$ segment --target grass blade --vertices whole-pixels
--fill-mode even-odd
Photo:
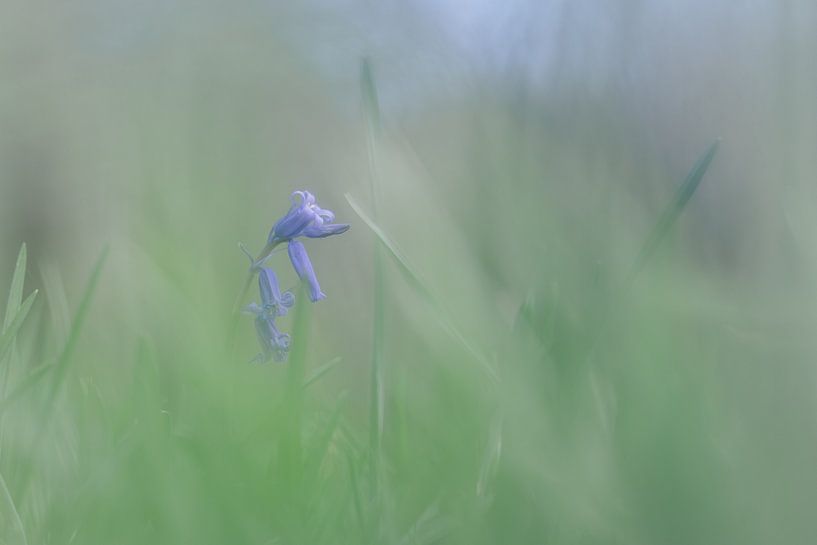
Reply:
[[[14,272],[12,278],[3,326],[3,332],[7,330],[19,309],[21,304],[26,267],[27,257],[27,248],[24,242],[20,248]]]
[[[21,317],[20,315],[27,260],[27,248],[24,242],[19,251],[11,282],[2,331],[3,335],[0,341],[0,365],[5,359],[6,353],[13,345],[13,341],[16,336],[16,330],[10,331],[15,323],[18,329],[29,309]],[[4,397],[8,384],[11,371],[12,362],[10,359],[2,370],[2,376],[0,384],[0,398]],[[14,320],[19,316],[20,320]]]
[[[105,262],[108,254],[108,248],[105,247],[96,262],[86,286],[77,311],[75,315],[65,344],[55,364],[50,388],[47,394],[42,411],[40,426],[32,442],[31,451],[35,452],[39,449],[40,443],[45,435],[55,407],[56,398],[67,371],[70,361],[92,301]],[[22,502],[27,492],[30,482],[32,466],[28,465],[22,472],[19,482],[19,489],[18,498]]]
[[[28,314],[39,291],[35,290],[30,294],[20,306],[13,319],[0,337],[0,361],[2,361],[11,347],[16,335]]]
[[[11,495],[1,474],[0,477],[0,542],[4,545],[27,545],[27,540],[22,522]]]
[[[487,358],[475,347],[470,343],[456,326],[447,311],[433,294],[415,270],[406,257],[382,229],[363,209],[351,195],[345,194],[346,198],[352,208],[373,232],[387,250],[391,256],[406,280],[434,310],[434,315],[449,335],[460,343],[481,365],[488,376],[495,382],[499,382],[499,376]]]
[[[303,388],[306,388],[319,379],[333,368],[341,361],[341,357],[336,357],[312,371],[309,376],[305,379],[303,384]]]
[[[292,330],[292,345],[287,364],[286,384],[282,409],[282,437],[279,445],[278,470],[277,478],[280,481],[284,497],[290,498],[292,506],[300,509],[300,485],[303,474],[303,449],[301,436],[303,427],[304,373],[308,343],[311,312],[311,306],[302,283],[297,294]]]
[[[376,241],[373,251],[374,283],[373,306],[373,334],[372,357],[370,371],[370,438],[369,453],[371,470],[370,481],[370,490],[372,497],[378,497],[379,463],[382,447],[382,438],[384,423],[385,397],[385,382],[383,373],[384,329],[384,297],[385,291],[384,282],[382,249],[380,241]],[[380,132],[380,115],[377,92],[370,62],[365,58],[361,66],[361,90],[364,114],[367,123],[367,143],[371,200],[373,213],[376,218],[378,188],[377,143]]]
[[[108,248],[105,247],[97,260],[86,286],[77,311],[72,322],[65,345],[55,365],[52,383],[46,402],[46,410],[52,405],[61,384],[65,376],[70,361],[92,301],[105,262],[108,254]]]
[[[666,208],[643,245],[635,261],[628,277],[629,281],[634,280],[662,242],[699,186],[701,181],[717,151],[721,139],[717,139],[699,159],[677,191],[675,198]]]

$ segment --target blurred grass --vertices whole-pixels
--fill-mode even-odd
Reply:
[[[748,49],[732,48],[718,21],[764,36],[765,21],[717,17],[716,7],[693,19],[699,32],[725,46],[708,55],[644,38],[670,29],[638,23],[636,2],[623,41],[634,56],[601,55],[578,84],[566,79],[578,54],[566,44],[560,80],[541,86],[508,68],[499,75],[472,74],[460,87],[440,79],[413,80],[399,53],[380,47],[360,71],[357,49],[336,35],[330,43],[354,60],[336,66],[349,77],[335,80],[311,64],[302,46],[281,39],[289,14],[234,10],[210,2],[187,15],[158,14],[152,32],[125,34],[117,47],[99,45],[113,30],[78,16],[67,24],[16,1],[2,33],[0,124],[1,279],[10,288],[0,345],[0,543],[510,544],[811,543],[817,530],[817,430],[814,211],[813,110],[814,69],[806,66],[813,30],[785,18],[783,76],[771,78],[762,36]],[[301,292],[293,313],[280,321],[295,343],[287,365],[249,366],[257,347],[251,320],[239,321],[231,343],[233,299],[247,270],[237,240],[258,251],[272,223],[287,210],[290,191],[307,187],[352,230],[342,236],[306,242],[327,299],[310,306]],[[667,63],[680,73],[669,79],[657,63],[637,78],[638,54],[671,48]],[[297,277],[280,251],[269,259],[286,288],[298,289]],[[712,146],[679,184],[699,152],[716,133],[725,136],[714,162]],[[648,87],[646,94],[623,96],[627,76]],[[14,20],[35,22],[38,33],[8,26]],[[564,18],[566,40],[578,11]],[[744,82],[759,93],[735,93]],[[448,92],[428,98],[422,87]]]

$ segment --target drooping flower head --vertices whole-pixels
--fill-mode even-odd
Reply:
[[[288,292],[281,293],[274,273],[271,269],[265,268],[259,271],[259,289],[262,302],[261,306],[254,302],[243,308],[244,312],[255,316],[255,324],[258,340],[262,350],[261,354],[256,356],[253,361],[265,363],[272,359],[276,361],[285,361],[290,343],[289,335],[280,332],[275,325],[275,319],[279,316],[283,316],[294,302],[294,296]]]
[[[284,217],[275,223],[268,237],[268,244],[273,245],[281,242],[288,241],[300,236],[306,236],[312,238],[321,238],[342,233],[349,229],[349,224],[331,224],[335,217],[333,212],[319,207],[313,194],[308,191],[294,191],[290,197],[291,207]]]
[[[321,290],[311,263],[303,245],[297,238],[301,237],[314,238],[324,238],[346,232],[351,227],[347,224],[334,224],[335,215],[332,211],[320,208],[317,204],[314,195],[308,191],[294,191],[290,198],[291,206],[286,215],[276,222],[269,234],[267,248],[274,248],[278,243],[288,242],[288,254],[294,269],[300,278],[308,284],[310,300],[315,302],[325,297]]]
[[[280,362],[285,360],[290,346],[290,338],[288,334],[281,333],[276,327],[274,323],[274,318],[266,314],[258,314],[255,319],[255,323],[258,339],[262,349],[262,353],[255,357],[255,361],[265,363],[272,359],[275,361]]]
[[[295,240],[291,240],[288,245],[288,253],[293,267],[301,280],[307,283],[310,299],[313,303],[321,299],[325,298],[325,295],[321,290],[319,285],[310,260],[303,244],[299,241]]]
[[[264,311],[273,316],[283,316],[287,314],[288,309],[292,307],[294,303],[294,296],[289,291],[281,292],[276,275],[272,269],[264,267],[259,270],[258,282],[261,301],[261,306]]]
[[[275,322],[277,317],[286,315],[294,303],[294,296],[289,291],[281,292],[277,277],[273,270],[263,265],[280,243],[287,242],[289,259],[300,279],[307,284],[310,301],[315,302],[325,297],[319,286],[312,264],[299,237],[323,238],[344,233],[351,227],[347,224],[333,224],[335,216],[332,211],[320,208],[316,203],[314,195],[307,191],[294,191],[290,198],[291,206],[288,212],[275,223],[269,234],[267,244],[256,259],[242,243],[238,245],[250,261],[250,268],[240,301],[251,284],[253,275],[258,274],[258,282],[261,304],[253,302],[243,308],[244,312],[255,316],[255,326],[262,352],[253,361],[266,362],[270,360],[285,361],[290,345],[290,337],[277,329]]]

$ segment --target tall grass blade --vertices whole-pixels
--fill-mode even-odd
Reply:
[[[402,252],[375,221],[369,216],[351,195],[347,194],[345,196],[350,205],[356,213],[373,232],[387,250],[410,286],[417,291],[425,301],[434,311],[434,315],[449,335],[460,343],[482,367],[488,376],[496,382],[500,381],[499,376],[487,358],[471,343],[465,337],[454,323],[447,310],[432,293]]]
[[[699,159],[680,186],[673,201],[669,203],[645,241],[633,265],[628,277],[628,281],[633,281],[660,245],[677,220],[683,210],[699,186],[701,181],[717,151],[720,142],[718,138]]]
[[[382,438],[384,423],[385,397],[385,383],[383,366],[384,336],[384,282],[382,249],[380,241],[376,241],[373,251],[374,279],[373,308],[373,341],[370,374],[370,408],[369,451],[371,471],[370,478],[370,490],[372,497],[378,497],[379,467],[382,446]],[[378,194],[377,142],[381,131],[380,114],[376,85],[369,60],[364,58],[361,67],[361,91],[367,128],[367,141],[371,204],[374,217],[376,217]]]
[[[292,499],[293,503],[298,504],[299,492],[303,469],[303,453],[301,436],[303,425],[304,374],[310,325],[311,306],[302,284],[298,290],[292,328],[292,346],[287,363],[286,387],[282,407],[282,436],[280,444],[278,476],[284,492],[284,496]]]
[[[0,544],[5,545],[27,545],[27,540],[23,525],[17,509],[13,501],[2,475],[0,475]]]

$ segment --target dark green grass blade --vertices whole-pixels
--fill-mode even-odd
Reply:
[[[719,146],[720,139],[717,139],[700,158],[685,179],[679,188],[674,199],[667,207],[645,241],[635,261],[628,277],[629,281],[633,281],[663,241],[671,229],[699,186]]]
[[[6,331],[14,318],[21,305],[27,258],[27,249],[24,242],[20,248],[14,272],[12,278],[3,326],[3,331]]]
[[[471,343],[465,337],[456,326],[445,308],[433,294],[396,245],[377,224],[362,208],[351,195],[345,194],[346,198],[355,212],[367,225],[381,242],[393,259],[405,279],[419,294],[434,311],[434,315],[449,335],[460,343],[482,367],[488,376],[495,381],[499,382],[499,377],[488,359]]]
[[[0,544],[7,545],[26,545],[27,541],[23,525],[18,512],[11,495],[1,474],[0,477]]]

